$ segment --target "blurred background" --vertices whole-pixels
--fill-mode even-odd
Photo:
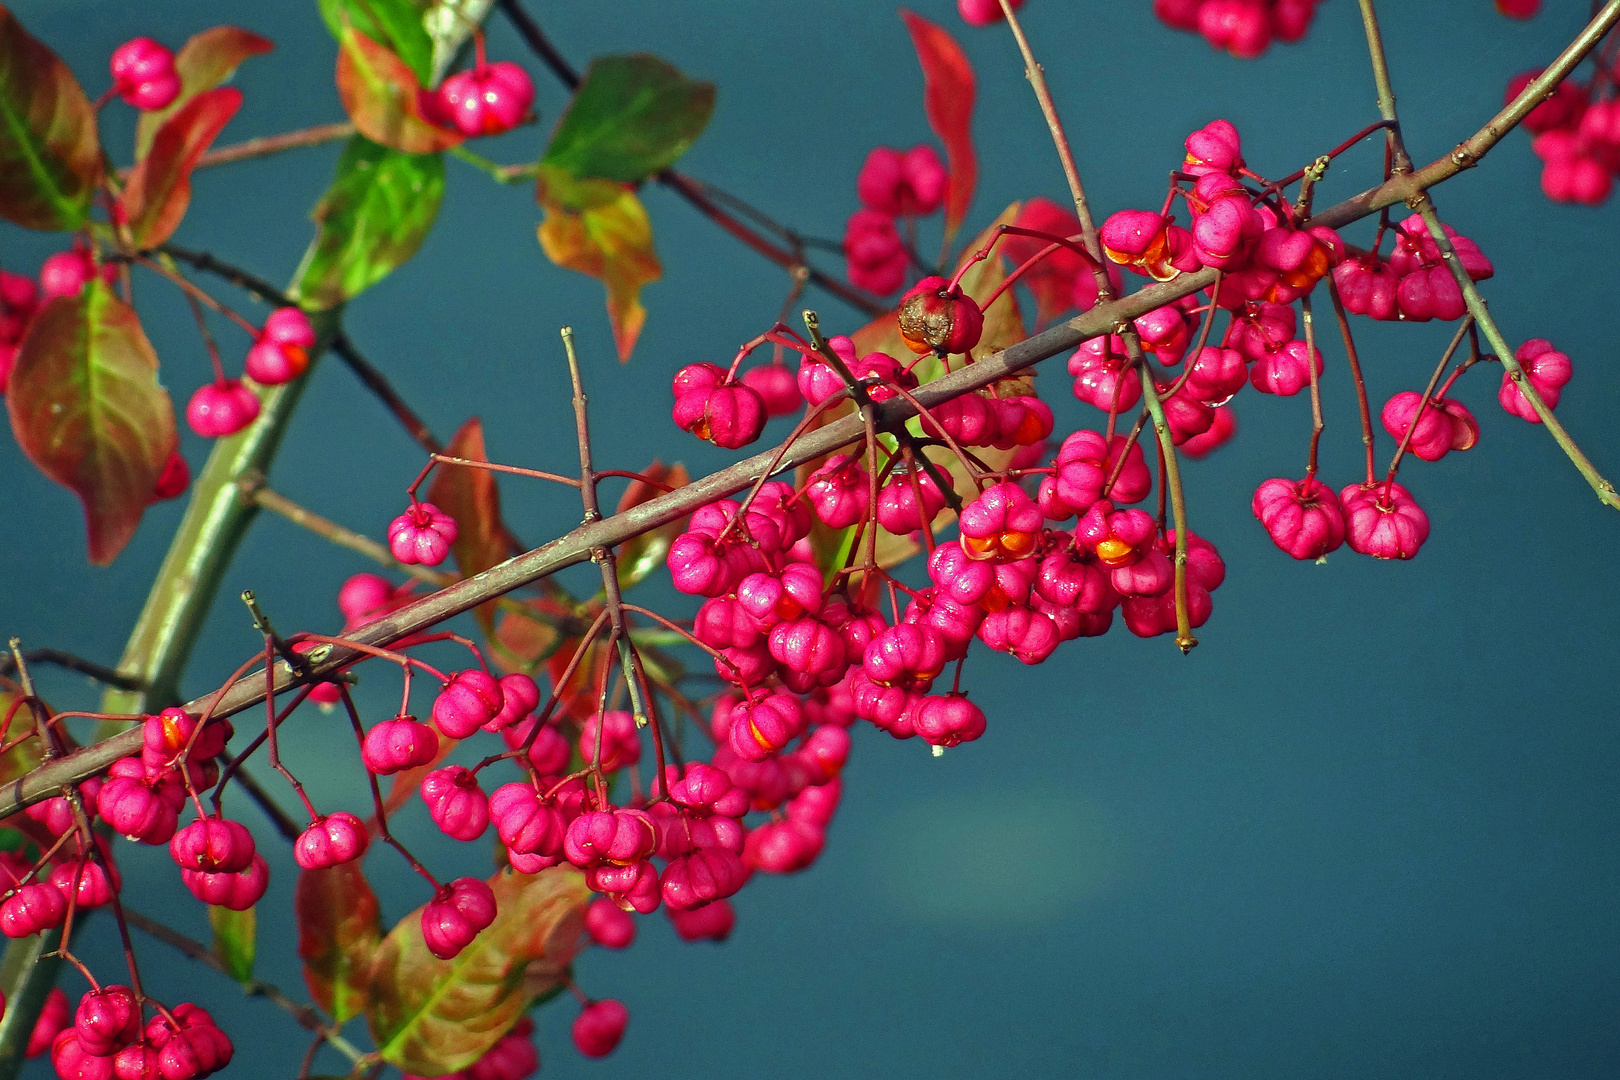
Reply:
[[[1386,565],[1341,550],[1321,565],[1295,563],[1273,548],[1248,508],[1260,480],[1304,471],[1308,401],[1241,394],[1237,440],[1186,471],[1191,525],[1224,553],[1230,572],[1193,655],[1124,632],[1068,645],[1040,669],[977,650],[965,681],[991,719],[984,739],[933,759],[925,746],[858,729],[841,812],[820,862],[796,878],[757,881],[736,898],[738,928],[724,946],[680,944],[659,913],[625,954],[589,951],[576,966],[587,993],[624,1000],[633,1016],[622,1048],[603,1063],[584,1061],[568,1043],[576,1005],[563,998],[536,1014],[545,1075],[801,1076],[1598,1077],[1620,1072],[1620,930],[1613,903],[1620,881],[1614,541],[1620,528],[1543,432],[1496,407],[1497,370],[1486,366],[1458,384],[1484,432],[1477,449],[1402,470],[1434,528],[1414,563]],[[575,467],[559,325],[578,331],[602,467],[639,468],[656,456],[705,474],[730,458],[667,424],[667,379],[688,361],[726,361],[781,308],[789,280],[660,187],[644,190],[666,276],[644,292],[648,324],[629,365],[615,362],[599,283],[552,267],[537,247],[534,195],[453,161],[438,225],[416,258],[349,307],[348,332],[442,437],[479,415],[494,459],[563,471]],[[530,3],[528,7],[569,60],[649,50],[720,87],[714,121],[681,165],[809,235],[840,238],[867,150],[929,141],[914,50],[894,10],[850,1]],[[1149,5],[1030,1],[1024,20],[1068,126],[1096,211],[1158,206],[1187,132],[1219,116],[1238,124],[1251,168],[1278,177],[1377,118],[1355,4],[1326,2],[1307,41],[1240,63],[1154,21]],[[1599,466],[1620,473],[1613,264],[1620,212],[1548,204],[1525,133],[1513,133],[1480,168],[1437,190],[1441,214],[1496,262],[1485,292],[1510,341],[1547,336],[1576,363],[1558,413]],[[77,500],[0,439],[0,631],[115,663],[183,507],[158,505],[113,567],[88,567]],[[20,0],[14,12],[99,94],[112,48],[137,33],[177,46],[194,31],[229,21],[273,38],[278,48],[238,72],[246,103],[219,143],[343,119],[331,82],[335,49],[313,2]],[[1588,15],[1585,0],[1552,0],[1532,23],[1503,20],[1486,0],[1388,5],[1384,29],[1409,145],[1420,164],[1441,155],[1495,112],[1511,74],[1549,61]],[[270,478],[278,491],[343,524],[381,538],[423,456],[387,413],[330,358],[317,371]],[[369,564],[277,519],[262,516],[238,555],[183,684],[187,697],[209,690],[258,644],[236,594],[250,586],[281,629],[336,630],[336,587]],[[329,181],[339,145],[201,172],[179,242],[285,283],[313,233],[306,215]],[[978,73],[979,184],[968,235],[1018,198],[1067,197],[1007,29],[963,26],[949,0],[914,0],[961,40]],[[306,1040],[289,1018],[153,941],[137,939],[149,984],[161,998],[202,1000],[238,1042],[235,1076],[292,1077]],[[306,709],[286,729],[287,758],[325,808],[361,807],[356,752],[339,716]],[[1424,383],[1451,327],[1355,323],[1374,403]],[[206,376],[206,358],[180,295],[145,276],[137,300],[177,404]],[[163,851],[122,849],[130,903],[205,939],[208,925]],[[1323,478],[1336,487],[1355,479],[1361,446],[1340,344],[1325,334]],[[532,71],[542,123],[476,147],[501,162],[533,161],[568,97],[495,14],[488,49]],[[280,856],[260,917],[259,976],[303,996],[291,922],[292,861]],[[535,545],[578,523],[567,490],[504,482],[505,516]],[[486,848],[443,841],[417,802],[400,819],[420,854],[445,873],[487,873]],[[400,860],[383,850],[368,861],[389,924],[426,899]],[[1373,184],[1382,158],[1375,139],[1340,159],[1317,195],[1322,206]],[[1097,419],[1072,397],[1059,357],[1037,379],[1064,432]],[[0,262],[31,273],[64,239],[3,228]],[[57,707],[94,708],[98,691],[80,677],[43,671],[43,690]],[[110,919],[94,919],[82,953],[110,978],[121,969]],[[382,671],[362,673],[361,706],[381,717],[397,685]],[[106,143],[127,163],[134,120],[117,104],[107,110]],[[866,318],[812,290],[824,327],[849,332]],[[642,590],[673,615],[692,611],[657,575]],[[236,806],[269,851],[281,845],[253,807]],[[208,446],[186,431],[181,448],[197,470]],[[246,343],[222,328],[227,365],[239,364]],[[217,295],[257,317],[245,296],[208,280]]]

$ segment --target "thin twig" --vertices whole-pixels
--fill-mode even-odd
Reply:
[[[143,680],[121,674],[112,669],[61,650],[50,648],[40,648],[21,652],[24,662],[30,664],[48,664],[89,676],[99,682],[125,690],[138,691],[144,689]],[[7,653],[0,655],[0,675],[9,675],[17,670],[16,661]]]

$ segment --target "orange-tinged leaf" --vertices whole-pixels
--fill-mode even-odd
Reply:
[[[547,662],[547,670],[554,691],[560,698],[559,714],[583,721],[598,710],[606,670],[613,659],[605,644],[606,634],[600,634],[591,644],[570,678],[563,684],[562,677],[579,644],[579,638],[567,637],[551,655]],[[595,619],[603,607],[601,603],[593,601],[580,612],[579,618],[587,623]]]
[[[182,220],[191,198],[191,175],[199,159],[238,110],[244,95],[235,87],[219,87],[197,95],[158,128],[149,151],[133,169],[120,200],[125,227],[133,246],[148,249],[169,239]]]
[[[91,562],[108,565],[133,535],[178,439],[171,400],[157,378],[158,361],[134,311],[95,278],[77,296],[54,298],[36,314],[15,358],[6,399],[13,430],[22,449],[47,477],[75,492],[84,504]]]
[[[662,269],[653,247],[652,231],[646,212],[631,186],[608,180],[577,180],[563,170],[541,164],[536,194],[547,215],[538,229],[539,241],[548,258],[558,265],[601,280],[607,288],[607,307],[620,361],[628,361],[647,314],[639,299],[641,287],[661,278]]]
[[[393,52],[351,26],[345,26],[339,42],[336,81],[340,99],[359,132],[374,142],[410,154],[430,154],[460,144],[465,138],[458,132],[435,125],[423,115],[421,101],[423,90],[413,70]]]
[[[949,173],[945,203],[946,235],[953,235],[964,219],[976,185],[977,167],[970,129],[976,89],[972,67],[960,46],[944,28],[905,9],[900,10],[911,35],[925,79],[924,104],[930,127],[945,145]]]
[[[639,582],[663,563],[673,540],[684,528],[684,518],[637,536],[621,545],[617,551],[617,570],[621,587],[628,588]],[[670,490],[684,486],[690,482],[690,476],[682,463],[666,466],[656,459],[640,473],[656,483],[633,480],[618,503],[617,512],[623,513]]]
[[[163,109],[142,112],[136,121],[136,160],[146,155],[160,126],[195,96],[227,82],[241,63],[252,56],[268,53],[275,47],[269,39],[237,27],[222,25],[202,31],[192,36],[175,54],[174,67],[182,85],[176,99]]]
[[[0,216],[25,227],[44,230],[74,230],[85,222],[103,168],[94,112],[89,101],[68,67],[48,47],[30,35],[4,6],[0,4]]]
[[[428,951],[421,932],[421,907],[404,917],[377,949],[372,967],[366,1017],[380,1057],[408,1073],[435,1076],[461,1069],[475,1061],[508,1031],[535,998],[549,992],[565,979],[568,966],[583,944],[583,912],[590,895],[579,870],[565,864],[530,876],[505,870],[488,879],[497,903],[496,920],[451,960],[439,960]]]
[[[487,470],[441,463],[428,491],[427,500],[451,516],[458,524],[458,536],[451,550],[463,577],[471,577],[504,561],[509,551],[501,524],[499,493],[494,473]],[[475,417],[465,422],[452,437],[444,452],[448,456],[483,462],[488,461],[481,421]],[[475,616],[487,635],[493,626],[496,605],[489,601],[475,609]]]
[[[365,1010],[372,957],[382,938],[379,902],[358,861],[317,870],[301,870],[295,889],[295,910],[299,935],[298,954],[303,962],[304,978],[314,1001],[340,1024]]]

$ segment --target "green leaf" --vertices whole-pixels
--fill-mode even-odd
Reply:
[[[136,315],[97,276],[77,296],[52,298],[35,316],[15,358],[6,399],[13,430],[22,449],[48,478],[73,490],[82,501],[86,518],[91,562],[108,565],[133,535],[178,439],[171,400],[157,379],[158,361]]]
[[[379,902],[357,860],[322,869],[301,871],[296,885],[294,909],[299,933],[298,954],[303,962],[304,978],[314,1001],[340,1025],[365,1009],[371,958],[382,938]]]
[[[335,78],[340,100],[360,133],[374,141],[409,154],[431,154],[461,143],[465,137],[450,127],[440,127],[425,117],[423,110],[426,97],[418,75],[393,51],[351,26],[344,28],[339,38],[340,46]]]
[[[497,902],[496,920],[450,961],[432,956],[421,935],[421,908],[404,917],[378,948],[372,968],[367,1020],[380,1057],[409,1073],[435,1076],[461,1069],[478,1059],[507,1032],[534,999],[556,988],[566,977],[567,966],[583,945],[583,913],[590,894],[579,871],[565,864],[530,876],[503,870],[488,880]]]
[[[641,287],[661,277],[661,265],[654,250],[651,224],[635,192],[624,183],[599,179],[577,180],[564,170],[541,163],[536,194],[547,215],[538,229],[539,240],[547,256],[558,265],[601,280],[607,288],[607,309],[621,363],[628,360],[647,316],[639,298]]]
[[[714,107],[715,85],[692,80],[655,55],[598,57],[591,64],[568,109],[560,121],[543,160],[579,179],[598,178],[637,184],[675,162],[708,124]]]
[[[271,51],[274,47],[271,41],[261,36],[234,26],[222,25],[202,31],[192,36],[175,54],[174,67],[181,81],[181,90],[175,99],[163,109],[140,112],[136,129],[136,159],[146,155],[158,130],[168,118],[185,106],[195,96],[227,82],[244,59]]]
[[[49,48],[27,33],[6,7],[0,5],[0,216],[30,229],[69,230],[84,224],[101,174],[102,162],[93,108],[69,69]]]
[[[191,174],[204,153],[242,104],[242,92],[234,87],[218,87],[198,95],[161,125],[146,156],[134,167],[119,201],[129,238],[136,248],[151,248],[170,238],[183,218],[191,196]]]
[[[251,982],[256,949],[256,909],[251,907],[243,911],[236,911],[222,906],[210,905],[208,910],[210,923],[213,930],[213,946],[215,954],[223,964],[228,975],[240,983]]]
[[[416,252],[434,222],[444,190],[443,160],[436,154],[412,155],[382,147],[361,136],[352,137],[338,164],[335,180],[311,214],[319,229],[297,276],[299,297],[326,308],[348,300],[384,278]]]
[[[423,23],[424,10],[431,5],[415,3],[411,0],[317,0],[321,14],[333,36],[341,42],[345,23],[396,54],[425,86],[428,82],[432,65],[433,43]]]

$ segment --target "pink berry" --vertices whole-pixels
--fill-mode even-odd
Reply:
[[[1430,526],[1427,516],[1401,484],[1380,482],[1369,487],[1350,484],[1339,493],[1346,520],[1346,539],[1352,550],[1378,558],[1407,560],[1414,557],[1429,535]]]
[[[1252,500],[1252,510],[1278,547],[1296,559],[1305,560],[1318,558],[1338,548],[1345,539],[1344,515],[1338,499],[1330,488],[1313,478],[1308,484],[1281,479],[1270,479],[1260,485]]]
[[[622,867],[642,861],[652,855],[658,844],[658,830],[651,816],[641,810],[619,809],[611,811],[592,811],[581,814],[570,823],[564,836],[563,851],[570,862],[577,866],[588,868],[607,863]]]
[[[1538,392],[1549,409],[1555,408],[1561,396],[1562,389],[1572,378],[1572,365],[1569,357],[1553,347],[1551,343],[1543,339],[1533,339],[1526,342],[1515,351],[1515,358],[1519,361],[1525,376]],[[1509,372],[1504,372],[1498,400],[1505,411],[1533,423],[1541,423],[1540,419]]]
[[[95,1056],[110,1056],[140,1036],[143,1020],[141,1008],[129,987],[113,985],[84,994],[77,1006],[74,1024],[81,1048]]]
[[[187,1002],[174,1007],[171,1011],[179,1026],[177,1031],[162,1014],[148,1022],[144,1034],[146,1042],[157,1051],[158,1073],[165,1080],[198,1080],[226,1067],[233,1057],[234,1049],[229,1039],[217,1026],[206,1010]],[[137,1066],[138,1058],[129,1063]]]
[[[1210,428],[1204,432],[1190,437],[1180,444],[1180,451],[1193,458],[1202,458],[1229,441],[1236,431],[1236,421],[1230,405],[1214,408]]]
[[[185,458],[176,450],[171,453],[154,488],[152,501],[156,502],[174,499],[185,493],[189,486],[191,478],[190,468]]]
[[[457,955],[484,929],[495,920],[496,905],[492,890],[483,880],[463,876],[442,887],[433,900],[426,905],[421,916],[422,932],[429,951],[439,958],[447,960]]]
[[[675,400],[672,417],[677,425],[704,440],[724,449],[736,449],[755,441],[762,431],[766,418],[765,404],[758,392],[744,384],[729,382],[724,370],[713,364],[699,363],[686,366],[676,373],[673,385]]]
[[[613,999],[604,999],[586,1004],[572,1026],[572,1036],[575,1046],[582,1055],[593,1058],[605,1057],[617,1047],[622,1039],[628,1020],[628,1011],[622,1003]]]
[[[372,573],[360,573],[348,578],[340,588],[337,599],[338,607],[348,622],[354,623],[386,607],[394,597],[394,586],[386,579]]]
[[[389,548],[394,557],[403,563],[436,566],[443,562],[458,535],[458,526],[454,519],[431,503],[414,501],[409,509],[391,522],[388,530]]]
[[[175,833],[169,844],[171,856],[182,869],[213,873],[234,873],[247,869],[255,854],[254,841],[247,828],[238,822],[216,817],[206,817],[198,820]]]
[[[1085,342],[1068,360],[1068,371],[1074,378],[1073,392],[1076,398],[1089,403],[1105,412],[1122,412],[1135,406],[1141,395],[1141,385],[1131,364],[1122,338],[1115,335],[1105,335]]]
[[[825,842],[824,831],[818,826],[806,822],[789,820],[764,824],[748,833],[743,859],[746,866],[768,873],[787,874],[798,872],[812,865],[823,849]]]
[[[661,880],[662,895],[665,905],[672,910],[690,910],[735,894],[747,880],[748,872],[737,853],[722,847],[704,847],[685,855],[671,860],[664,870]]]
[[[385,775],[430,763],[437,755],[439,748],[439,735],[430,727],[409,716],[402,716],[375,724],[365,735],[362,748],[362,760],[368,770],[379,775]]]
[[[61,925],[66,915],[67,900],[64,892],[50,884],[33,883],[19,887],[0,904],[0,930],[9,938],[25,937]]]
[[[599,741],[601,769],[611,772],[638,761],[641,753],[640,736],[631,713],[620,711],[609,711],[601,714],[593,714],[582,724],[578,750],[586,762],[597,762]]]
[[[938,209],[944,196],[947,177],[945,168],[932,148],[924,144],[903,153],[886,147],[878,147],[870,152],[857,177],[857,191],[861,201],[868,209],[890,216],[926,216]]]
[[[496,789],[490,797],[489,812],[501,840],[512,852],[527,855],[554,856],[561,852],[567,823],[558,807],[541,802],[533,786],[527,783],[511,783]]]
[[[137,37],[118,47],[109,59],[116,92],[127,104],[142,110],[158,110],[167,107],[180,92],[180,81],[175,71],[173,54],[164,46],[149,37]]]
[[[1212,47],[1224,50],[1241,59],[1253,59],[1265,52],[1271,41],[1271,26],[1264,0],[1207,0],[1198,15],[1199,31]]]
[[[665,909],[676,933],[683,941],[692,942],[703,940],[724,941],[735,927],[736,918],[734,909],[728,900],[719,900],[698,908],[689,910]]]
[[[456,840],[471,841],[482,835],[489,823],[489,804],[473,773],[460,766],[451,766],[428,773],[423,779],[419,789],[423,801],[428,805],[431,817],[442,831]]]
[[[442,733],[454,740],[468,737],[499,714],[505,702],[500,683],[481,668],[473,668],[456,672],[441,690],[432,705],[432,719]]]
[[[260,401],[256,394],[238,379],[220,379],[197,388],[187,405],[187,420],[193,431],[204,438],[219,438],[231,436],[245,428],[257,418],[260,410]]]
[[[877,523],[892,534],[903,536],[922,528],[924,522],[932,522],[946,506],[945,496],[927,469],[919,468],[913,473],[902,465],[891,472],[890,478],[880,490],[876,512]]]
[[[294,856],[299,866],[307,870],[321,869],[352,861],[360,857],[366,849],[369,839],[364,823],[353,814],[340,811],[316,820],[295,841]]]
[[[160,793],[157,782],[146,776],[146,769],[135,759],[124,759],[135,763],[129,772],[137,772],[138,776],[112,775],[97,793],[97,812],[114,831],[132,840],[152,844],[166,843],[174,836],[178,823],[178,808]]]
[[[58,1076],[72,1080],[113,1080],[113,1058],[109,1056],[92,1055],[80,1045],[77,1029],[70,1027],[60,1032],[53,1043],[51,1051],[52,1064]]]
[[[1312,365],[1319,377],[1323,369],[1323,360],[1319,350],[1308,349],[1304,341],[1289,341],[1280,348],[1269,352],[1255,362],[1250,371],[1250,381],[1260,392],[1282,396],[1291,396],[1310,384]]]
[[[532,1039],[533,1021],[524,1015],[515,1026],[481,1057],[458,1074],[466,1080],[526,1080],[540,1068],[539,1056]]]
[[[50,883],[66,898],[73,894],[78,908],[89,909],[100,907],[110,902],[114,887],[100,864],[89,860],[71,860],[57,866],[50,874]],[[77,879],[77,890],[75,895],[74,884]]]
[[[1240,136],[1236,128],[1229,120],[1217,119],[1190,134],[1185,141],[1186,153],[1182,170],[1194,176],[1200,176],[1207,172],[1235,173],[1244,166]]]
[[[269,874],[267,864],[262,855],[255,854],[246,868],[237,872],[208,873],[181,869],[182,883],[203,903],[239,911],[253,907],[268,888]]]
[[[1559,83],[1552,95],[1529,112],[1523,122],[1525,128],[1536,134],[1560,128],[1573,127],[1587,107],[1588,99],[1587,89],[1577,82],[1567,79]],[[1544,69],[1537,68],[1515,75],[1507,85],[1503,100],[1504,105],[1516,98]]]
[[[918,711],[914,724],[918,735],[932,745],[950,747],[979,738],[987,728],[985,714],[964,696],[953,694],[941,697],[926,697]]]
[[[1541,0],[1495,0],[1495,5],[1498,12],[1503,15],[1514,19],[1527,20],[1539,13],[1541,6]]]
[[[244,366],[244,373],[262,385],[276,385],[287,382],[300,375],[308,368],[309,350],[315,343],[316,336],[307,316],[297,307],[283,307],[269,315],[253,347],[249,350]]]
[[[87,283],[99,275],[109,284],[116,279],[116,266],[110,263],[97,265],[90,251],[76,247],[68,251],[57,253],[45,259],[40,270],[40,291],[45,299],[77,296]]]
[[[508,728],[528,717],[540,705],[541,693],[533,677],[521,673],[512,673],[501,677],[499,684],[502,703],[500,710],[483,726],[485,730],[496,731]]]
[[[867,513],[869,494],[869,476],[858,459],[846,454],[830,457],[823,466],[812,473],[806,491],[806,495],[818,519],[830,528],[839,529],[848,527],[863,519]]]
[[[49,1050],[57,1035],[71,1023],[72,1010],[66,994],[58,987],[53,987],[48,994],[31,1034],[24,1055],[29,1058],[37,1057]]]
[[[742,376],[742,383],[757,392],[764,403],[767,417],[775,417],[789,415],[797,411],[804,403],[794,373],[784,365],[769,364],[747,370]]]
[[[528,74],[515,63],[501,61],[482,65],[473,70],[453,74],[445,79],[438,90],[439,104],[443,114],[448,117],[457,129],[467,136],[494,135],[507,131],[518,125],[529,110],[534,98],[534,87]]]
[[[909,265],[909,258],[892,216],[875,210],[864,209],[854,212],[847,221],[842,245],[846,260],[846,273],[851,283],[857,287],[881,296],[893,293],[904,285]]]
[[[586,929],[595,943],[606,948],[621,949],[628,947],[633,941],[636,933],[636,924],[634,918],[605,897],[599,897],[587,906],[585,916]]]
[[[1397,442],[1404,438],[1416,418],[1416,425],[1407,444],[1412,453],[1426,461],[1437,461],[1453,449],[1464,450],[1471,448],[1478,440],[1478,426],[1471,413],[1459,402],[1447,399],[1431,400],[1419,415],[1421,395],[1407,390],[1394,396],[1384,406],[1380,417],[1384,427]]]
[[[979,638],[991,649],[1008,653],[1029,666],[1040,663],[1050,656],[1060,642],[1057,625],[1047,616],[1033,608],[1014,604],[986,616],[978,631]]]

